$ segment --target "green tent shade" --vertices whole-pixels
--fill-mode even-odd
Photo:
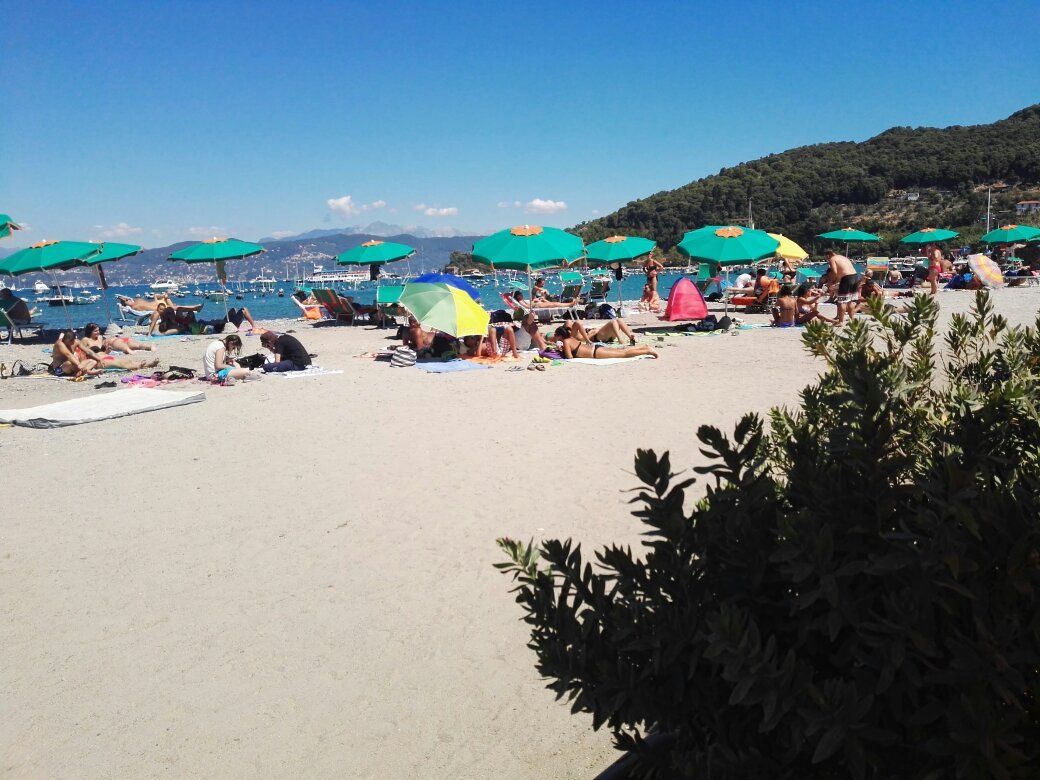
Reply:
[[[952,230],[932,228],[925,228],[901,238],[900,243],[920,245],[951,240],[958,237],[959,233]]]
[[[58,241],[40,243],[16,252],[0,262],[0,274],[15,276],[25,273],[45,271],[64,270],[82,265],[85,259],[99,251],[99,245],[87,242]]]
[[[340,254],[337,258],[338,264],[375,265],[406,259],[416,253],[413,247],[404,244],[372,240],[354,247]]]
[[[556,228],[526,225],[499,231],[473,244],[473,256],[475,260],[493,266],[497,269],[530,271],[568,263],[580,258],[584,252],[584,245],[580,237]]]
[[[990,244],[1011,243],[1021,241],[1029,241],[1040,238],[1040,229],[1031,226],[1010,224],[1002,226],[985,234],[981,237],[981,241]]]
[[[880,238],[877,235],[848,227],[842,229],[834,230],[826,233],[818,234],[818,238],[848,243],[879,242]]]
[[[192,263],[215,262],[222,260],[237,259],[254,255],[264,251],[261,245],[232,238],[212,239],[194,244],[170,254],[168,260]]]
[[[0,214],[0,238],[9,236],[13,230],[20,230],[21,226],[14,222],[8,214]]]
[[[713,225],[687,232],[677,247],[681,253],[692,259],[706,261],[722,266],[742,264],[772,257],[780,243],[763,231],[737,226],[717,226]]]
[[[97,253],[86,258],[83,262],[85,265],[92,266],[106,262],[116,261],[136,254],[142,251],[142,247],[137,245],[126,244],[111,242],[106,242],[95,245],[101,250]]]
[[[605,264],[630,261],[648,254],[657,246],[655,241],[641,237],[616,235],[605,238],[590,245],[586,249],[587,258],[590,263]]]

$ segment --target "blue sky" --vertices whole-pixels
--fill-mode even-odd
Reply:
[[[0,208],[31,228],[4,243],[9,247],[51,238],[109,238],[154,246],[217,233],[251,239],[275,233],[381,221],[487,231],[527,221],[565,227],[762,154],[823,140],[863,140],[893,125],[949,125],[994,121],[1040,99],[1036,2],[729,3],[261,2],[55,2],[36,0],[7,5],[0,59],[4,85]]]

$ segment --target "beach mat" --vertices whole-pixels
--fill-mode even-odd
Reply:
[[[287,379],[293,379],[341,374],[344,372],[341,370],[331,370],[311,365],[304,370],[300,371],[280,372],[276,372],[275,375],[283,377]]]
[[[429,373],[450,373],[489,369],[491,367],[487,365],[476,364],[468,361],[460,360],[440,363],[433,362],[429,363],[417,363],[415,366]]]
[[[201,391],[189,392],[176,392],[164,390],[141,388],[128,388],[24,409],[0,410],[0,423],[9,423],[20,426],[35,428],[55,428],[105,420],[205,401],[205,393]]]
[[[573,358],[562,361],[565,364],[595,365],[600,366],[609,365],[645,359],[653,359],[648,355],[639,355],[639,356],[620,358],[605,358],[601,359],[587,358]]]

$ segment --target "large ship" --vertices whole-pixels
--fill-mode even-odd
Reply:
[[[370,277],[368,266],[345,266],[331,270],[325,270],[322,265],[314,265],[310,274],[304,276],[303,283],[311,287],[320,287],[338,284],[357,284],[369,281]]]

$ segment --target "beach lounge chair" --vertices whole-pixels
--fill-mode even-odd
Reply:
[[[582,295],[584,287],[584,280],[580,273],[572,271],[562,271],[558,274],[562,284],[560,296],[560,300],[568,300],[577,299]]]
[[[405,287],[398,285],[377,286],[375,302],[381,316],[380,321],[382,326],[394,320],[403,325],[407,320],[407,311],[398,303]]]
[[[353,324],[359,321],[360,319],[351,304],[334,290],[325,288],[315,288],[311,291],[315,298],[327,312],[330,318],[340,321],[345,321]]]
[[[150,322],[153,312],[148,310],[136,310],[129,306],[121,303],[117,303],[117,309],[122,320],[133,320],[137,326],[141,326],[146,325]]]
[[[579,319],[577,304],[570,306],[563,305],[548,307],[537,307],[532,309],[526,301],[522,303],[516,300],[507,293],[500,293],[501,297],[508,311],[513,312],[515,317],[520,318],[528,312],[533,311],[540,322],[549,322],[555,319]]]
[[[602,276],[601,277],[592,279],[590,290],[587,297],[589,301],[605,301],[609,294],[611,285],[609,278]]]
[[[294,296],[289,296],[290,300],[300,309],[302,318],[307,320],[314,321],[325,319],[326,316],[323,312],[323,307],[319,304],[303,304]]]
[[[23,331],[29,331],[33,335],[39,335],[44,330],[44,324],[39,322],[19,323],[15,323],[9,316],[6,311],[0,308],[0,329],[7,328],[7,343],[11,344],[16,333],[19,339],[24,338]]]
[[[889,270],[890,257],[872,257],[866,257],[866,275],[876,280],[885,281]]]

